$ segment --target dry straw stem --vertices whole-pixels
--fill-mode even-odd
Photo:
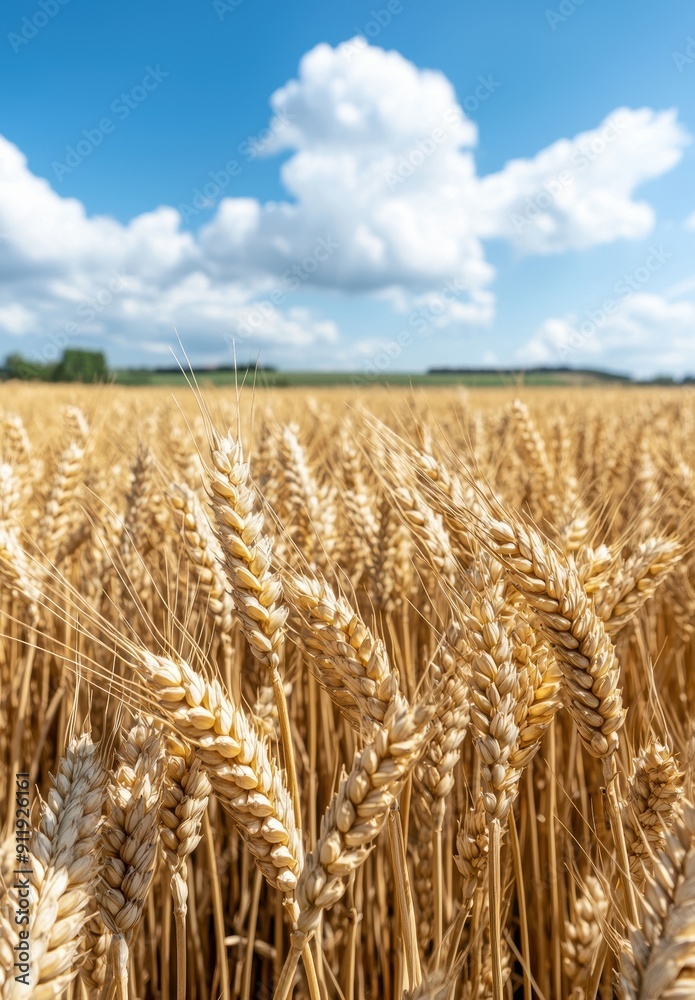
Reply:
[[[672,829],[679,812],[679,806],[683,791],[683,775],[672,752],[653,737],[634,760],[623,815],[630,866],[633,877],[638,884],[644,883],[644,871],[652,873],[654,855],[665,848],[665,837]]]
[[[664,850],[654,857],[654,874],[647,879],[641,926],[633,928],[623,948],[621,959],[621,994],[628,1000],[687,1000],[695,994],[695,810],[690,803],[685,803],[683,818],[666,837]]]
[[[344,776],[322,820],[320,838],[307,858],[297,888],[298,911],[291,949],[276,989],[275,1000],[287,1000],[299,954],[317,930],[324,910],[333,906],[345,894],[348,879],[364,862],[373,848],[375,839],[385,826],[391,808],[426,744],[432,709],[422,703],[411,708],[403,696],[393,700],[372,743],[356,754],[350,773]]]
[[[337,595],[323,579],[292,575],[288,580],[288,593],[292,606],[292,623],[307,650],[311,653],[318,668],[318,679],[346,719],[357,731],[365,722],[381,725],[389,708],[398,694],[398,673],[391,665],[384,643],[375,637],[342,595]]]
[[[96,746],[88,734],[71,741],[61,759],[46,800],[42,805],[41,816],[32,843],[29,905],[31,921],[30,970],[29,975],[33,987],[31,996],[39,1000],[61,996],[75,976],[87,913],[98,871],[97,849],[106,775]],[[3,996],[9,998],[27,995],[22,985],[13,979],[6,987]]]
[[[128,997],[128,945],[142,915],[157,856],[159,807],[164,771],[163,739],[161,734],[140,720],[126,735],[120,750],[117,767],[109,783],[107,806],[101,841],[103,859],[96,899],[104,925],[112,934],[111,952],[114,965],[114,976],[120,997]]]

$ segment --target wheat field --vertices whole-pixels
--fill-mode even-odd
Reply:
[[[0,796],[0,997],[304,1000],[688,998],[695,996],[695,813],[693,806],[695,396],[686,389],[315,390],[177,390],[5,385],[0,420]]]

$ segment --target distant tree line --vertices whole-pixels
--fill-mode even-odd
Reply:
[[[89,383],[105,381],[110,376],[104,352],[79,349],[66,349],[59,361],[52,363],[44,363],[28,360],[18,353],[7,355],[4,366],[0,371],[0,378],[8,379],[33,380],[47,382],[80,382]]]

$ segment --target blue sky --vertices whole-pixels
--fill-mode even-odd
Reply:
[[[88,5],[82,0],[9,0],[0,13],[0,355],[15,351],[46,360],[65,346],[104,347],[112,364],[166,364],[177,330],[194,362],[228,362],[232,351],[286,367],[417,370],[432,364],[473,365],[564,364],[609,367],[641,374],[695,372],[695,152],[695,12],[677,1],[660,10],[624,2],[491,2],[474,10],[445,0],[283,5],[260,0]]]

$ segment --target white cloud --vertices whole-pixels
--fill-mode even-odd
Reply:
[[[0,333],[13,337],[53,335],[52,345],[72,336],[114,345],[171,342],[173,326],[211,356],[224,357],[224,335],[301,350],[340,339],[334,321],[293,303],[293,294],[315,289],[374,295],[390,301],[396,310],[425,316],[427,331],[489,325],[494,317],[493,268],[485,256],[484,240],[503,237],[526,252],[544,253],[586,248],[618,238],[642,238],[654,224],[653,209],[633,197],[640,184],[674,166],[688,138],[671,111],[617,109],[597,129],[554,143],[528,160],[512,160],[497,173],[479,178],[473,155],[478,131],[459,106],[451,84],[440,72],[419,69],[399,54],[364,45],[356,56],[347,42],[342,46],[319,45],[301,59],[298,76],[271,95],[276,125],[262,145],[263,154],[291,151],[280,172],[291,201],[263,203],[253,198],[223,198],[210,221],[196,235],[182,230],[179,211],[165,205],[123,224],[109,217],[90,217],[79,200],[59,196],[46,181],[32,174],[21,151],[0,136]],[[561,186],[546,206],[547,190],[554,180]],[[525,219],[530,205],[537,208],[533,221]],[[453,284],[455,295],[442,291]]]
[[[18,336],[29,332],[34,328],[36,321],[35,316],[22,304],[18,302],[14,302],[0,308],[0,331],[12,335]]]
[[[684,223],[685,228],[692,230],[695,230],[695,211],[689,216],[687,217]]]
[[[646,202],[634,200],[633,196],[639,185],[668,171],[678,162],[689,137],[677,120],[675,111],[656,112],[647,108],[636,110],[621,108],[609,115],[596,129],[582,133],[571,139],[560,139],[529,160],[511,160],[501,171],[482,179],[484,228],[490,235],[506,237],[526,253],[552,253],[575,249],[581,250],[621,238],[638,239],[648,234],[654,225],[654,211]]]
[[[271,106],[276,114],[290,123],[276,132],[268,144],[267,151],[272,152],[285,148],[311,150],[349,150],[373,157],[373,148],[399,154],[410,149],[412,143],[443,124],[452,110],[458,107],[453,87],[442,73],[430,70],[420,70],[395,51],[389,52],[370,46],[362,47],[357,57],[351,56],[354,39],[333,49],[327,44],[319,44],[301,59],[298,79],[289,82],[271,96]],[[477,137],[476,126],[459,110],[458,120],[451,127],[446,141],[452,148],[475,145]]]
[[[682,375],[695,372],[695,300],[673,300],[661,295],[636,292],[617,301],[609,314],[602,308],[586,312],[581,316],[553,317],[546,320],[532,338],[518,350],[517,355],[523,364],[587,366],[600,365],[623,371],[628,358],[630,371],[643,378],[666,372]]]

